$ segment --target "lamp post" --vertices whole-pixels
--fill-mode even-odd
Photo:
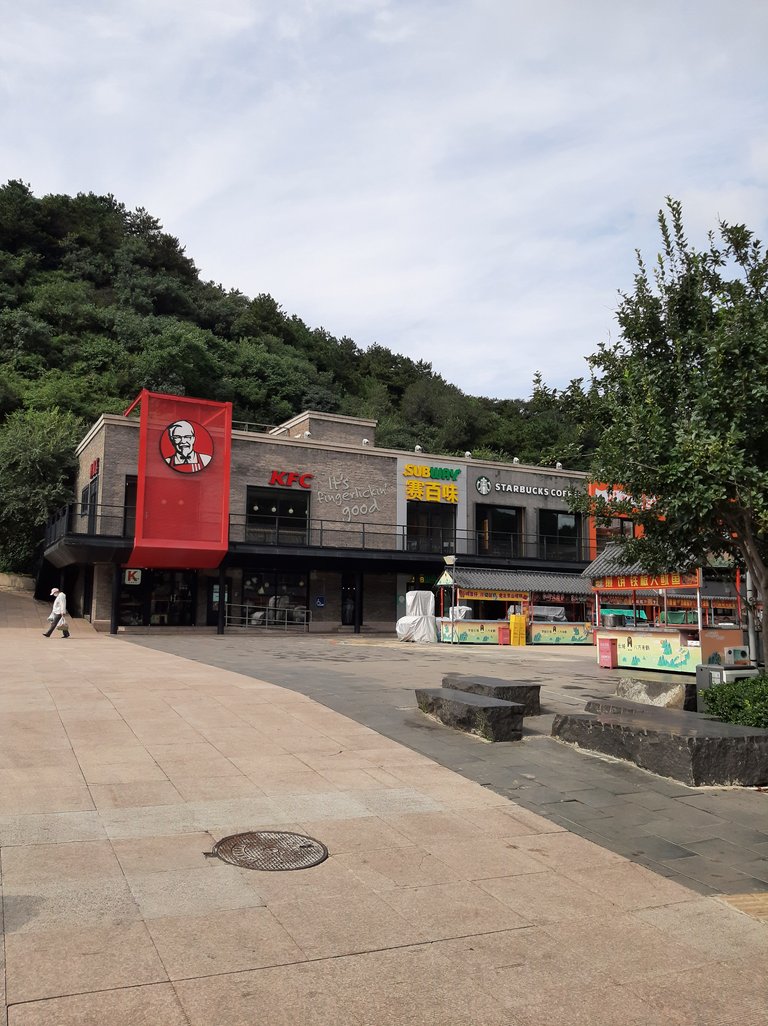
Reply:
[[[451,575],[451,604],[449,612],[451,623],[451,644],[454,645],[455,633],[455,607],[456,585],[455,578],[456,554],[443,556],[444,562]]]

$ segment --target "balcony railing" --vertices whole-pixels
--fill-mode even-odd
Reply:
[[[585,563],[591,559],[586,541],[546,535],[494,533],[466,530],[429,529],[370,522],[347,523],[325,520],[299,520],[286,516],[255,522],[247,516],[232,514],[229,519],[229,542],[241,546],[254,546],[414,553],[428,555],[467,555],[491,559],[532,559],[546,561]],[[130,507],[72,503],[50,518],[46,531],[46,548],[67,536],[102,537],[133,539],[135,528],[135,509]]]

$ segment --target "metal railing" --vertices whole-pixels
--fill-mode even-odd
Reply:
[[[547,561],[586,563],[591,559],[587,541],[546,535],[423,528],[371,522],[340,522],[336,520],[308,520],[278,516],[257,521],[245,515],[231,514],[229,520],[229,543],[244,546],[251,546],[396,552],[443,556],[451,554],[502,559],[533,559]],[[73,503],[51,516],[46,529],[45,543],[48,548],[67,535],[132,539],[135,531],[135,509],[131,507]]]
[[[225,608],[225,626],[255,629],[276,629],[286,631],[299,631],[308,632],[311,620],[311,610],[305,606],[288,604],[280,607],[254,603],[234,604],[228,603]]]

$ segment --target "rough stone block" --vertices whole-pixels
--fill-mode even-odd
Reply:
[[[589,702],[585,714],[555,715],[551,734],[565,742],[631,762],[641,768],[682,782],[690,786],[719,785],[759,786],[768,783],[768,731],[728,724],[680,710],[661,709],[608,699]]]
[[[499,678],[451,673],[442,678],[443,687],[467,693],[477,694],[523,705],[525,716],[541,715],[540,699],[540,691],[541,685],[528,682],[511,682]]]
[[[480,736],[491,741],[521,740],[524,710],[522,705],[486,696],[460,692],[446,688],[416,689],[417,703],[421,711],[434,716],[447,726]]]
[[[657,707],[685,709],[686,685],[685,681],[663,682],[631,678],[623,678],[617,682],[616,691],[617,697]]]

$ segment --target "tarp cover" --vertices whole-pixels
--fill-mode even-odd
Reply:
[[[434,613],[434,594],[430,591],[411,591],[406,594],[406,615],[398,620],[396,624],[396,631],[398,640],[403,641],[432,644],[437,642],[437,628]]]

